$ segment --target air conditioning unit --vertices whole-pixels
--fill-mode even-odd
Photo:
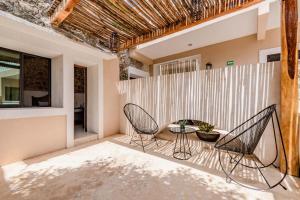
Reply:
[[[128,79],[132,79],[143,78],[149,77],[149,72],[136,68],[135,67],[129,66],[128,68],[127,66],[128,75]]]

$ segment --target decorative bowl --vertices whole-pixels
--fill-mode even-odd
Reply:
[[[199,139],[207,142],[215,142],[219,139],[220,135],[220,133],[216,132],[213,131],[208,133],[207,132],[199,131],[200,130],[196,131],[196,133]]]

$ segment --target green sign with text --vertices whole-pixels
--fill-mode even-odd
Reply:
[[[234,66],[235,64],[234,60],[231,60],[227,61],[227,66]]]

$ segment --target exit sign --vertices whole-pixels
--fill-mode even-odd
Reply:
[[[235,61],[233,60],[229,60],[231,61],[227,61],[227,66],[234,66],[235,65]]]

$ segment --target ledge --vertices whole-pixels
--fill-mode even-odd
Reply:
[[[0,108],[0,120],[7,119],[29,118],[40,117],[45,117],[54,116],[65,115],[67,114],[65,110],[66,109],[60,108],[48,107],[45,107],[41,108]]]

